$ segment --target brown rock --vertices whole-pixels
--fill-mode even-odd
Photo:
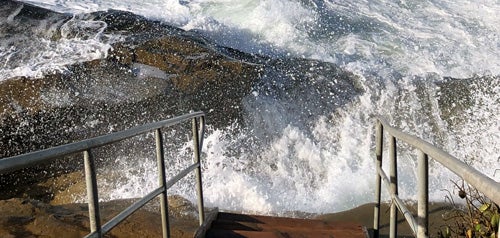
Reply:
[[[131,48],[121,44],[116,44],[110,57],[125,65],[130,65],[137,63],[153,66],[173,75],[171,79],[175,88],[181,92],[191,94],[198,93],[200,89],[211,84],[218,84],[226,86],[227,91],[212,91],[212,94],[221,93],[224,95],[228,92],[238,93],[240,98],[248,94],[251,86],[257,78],[258,67],[228,58],[209,49],[205,46],[183,37],[175,36],[165,36],[158,39],[152,39]],[[237,89],[234,86],[236,81],[238,85]]]
[[[88,212],[86,204],[70,204],[53,206],[35,200],[21,199],[0,200],[0,237],[82,237],[90,233],[88,216]],[[144,209],[139,210],[124,221],[108,233],[106,237],[161,237],[161,218],[158,210]],[[198,226],[196,219],[189,217],[178,217],[170,215],[170,220],[172,237],[192,237]],[[102,222],[106,222],[121,211],[123,209],[131,204],[132,200],[119,200],[109,202],[101,203]]]
[[[24,109],[32,113],[38,111],[42,108],[44,104],[40,98],[40,93],[48,86],[49,82],[47,80],[43,80],[31,79],[23,77],[18,77],[20,78],[16,78],[4,81],[0,81],[0,115],[9,114],[15,113],[16,111]]]

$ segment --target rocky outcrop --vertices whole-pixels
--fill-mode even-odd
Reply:
[[[78,18],[106,22],[105,35],[120,34],[123,40],[113,44],[107,58],[69,65],[66,71],[47,74],[42,78],[32,78],[20,77],[0,82],[0,129],[2,136],[0,143],[0,157],[7,157],[99,135],[145,123],[159,120],[193,111],[205,111],[208,115],[208,123],[216,127],[222,127],[236,120],[242,122],[244,98],[258,92],[299,106],[287,113],[299,114],[305,120],[314,115],[301,108],[312,108],[317,106],[318,98],[328,99],[320,101],[321,107],[332,110],[348,101],[363,90],[356,85],[357,78],[332,64],[303,59],[275,59],[247,54],[210,43],[195,32],[188,32],[126,12],[118,11],[107,11],[78,16]],[[24,20],[39,8],[26,5],[18,15]],[[41,10],[43,14],[33,14],[38,18],[56,18],[57,14]],[[68,16],[61,15],[57,24],[68,20]],[[51,38],[59,36],[56,26]],[[297,94],[307,96],[297,98]],[[336,78],[333,84],[331,77]]]
[[[198,110],[204,111],[208,114],[207,123],[217,128],[226,126],[237,120],[242,124],[267,124],[268,117],[260,115],[261,104],[269,100],[282,104],[272,115],[289,114],[294,123],[309,123],[311,117],[319,116],[310,110],[319,107],[326,114],[335,110],[363,91],[357,77],[333,64],[307,59],[289,58],[283,59],[247,54],[215,44],[197,33],[183,30],[126,12],[110,11],[79,15],[74,19],[104,22],[103,42],[111,35],[119,35],[120,41],[110,42],[112,46],[105,58],[86,61],[69,65],[61,72],[50,72],[39,78],[17,77],[0,82],[0,158],[8,157],[75,141]],[[81,155],[75,155],[46,166],[40,166],[0,176],[1,199],[16,197],[56,204],[69,203],[68,197],[57,195],[61,193],[74,194],[82,185],[76,181],[81,178],[72,176],[71,172],[81,170]],[[5,14],[20,11],[9,18],[9,32],[40,29],[46,33],[35,36],[57,41],[64,37],[86,37],[84,28],[74,32],[61,32],[62,25],[74,18],[28,5],[21,7],[21,3],[7,1]],[[52,189],[59,186],[39,182],[65,176],[79,186],[70,186],[58,192]],[[116,158],[118,153],[129,144],[105,149],[108,156],[99,156],[99,151],[95,151],[98,164]],[[50,29],[40,28],[39,20],[53,25]],[[250,113],[245,108],[253,110],[256,115],[249,116],[246,122],[245,115]],[[140,150],[143,144],[135,144]]]
[[[83,237],[90,233],[87,204],[79,204],[51,205],[35,200],[14,198],[16,199],[2,200],[0,202],[0,237],[79,237]],[[139,210],[109,232],[105,237],[161,237],[162,233],[160,212],[157,206],[151,206]],[[171,213],[170,218],[171,233],[172,237],[193,237],[198,226],[198,222],[196,218],[191,216],[180,216],[175,213]],[[122,210],[131,204],[133,200],[116,200],[118,201],[105,202],[100,204],[102,222],[108,221]],[[170,206],[169,209],[176,211],[175,207]]]
[[[241,116],[241,99],[250,93],[252,86],[258,78],[259,66],[234,59],[218,52],[206,45],[201,37],[161,23],[147,20],[127,12],[109,11],[80,16],[83,18],[107,21],[106,34],[119,33],[126,39],[114,45],[107,58],[80,63],[68,66],[66,71],[48,74],[41,78],[18,77],[0,82],[0,129],[2,136],[0,143],[0,157],[6,157],[106,133],[139,124],[163,119],[176,115],[199,110],[208,112],[211,125],[222,126]],[[58,14],[26,5],[16,17],[27,18],[32,15],[37,18],[53,18]],[[58,19],[62,22],[67,21],[67,16],[63,15]]]
[[[32,184],[21,184],[17,190],[1,190],[0,199],[0,237],[83,237],[90,232],[87,203],[75,203],[75,201],[86,201],[86,189],[84,176],[82,172],[73,172],[46,179],[41,179],[37,182]],[[158,200],[153,200],[107,234],[107,237],[162,237],[161,220]],[[198,227],[197,209],[189,200],[177,195],[170,195],[168,199],[169,219],[172,237],[192,237]],[[100,202],[100,208],[102,224],[108,221],[138,199],[123,199],[104,202]]]
[[[479,113],[487,113],[494,114],[497,112],[484,112],[490,110],[488,104],[493,103],[499,103],[498,96],[500,88],[500,76],[484,76],[480,77],[476,76],[476,77],[461,79],[447,77],[438,83],[439,89],[438,101],[442,119],[446,120],[451,130],[453,127],[460,126],[466,122],[467,118],[475,118],[474,114]],[[476,112],[477,109],[486,111]]]
[[[186,113],[199,110],[207,112],[210,125],[223,126],[242,116],[241,99],[250,93],[253,85],[258,78],[259,65],[245,62],[223,54],[206,44],[200,36],[157,22],[148,20],[126,12],[110,11],[90,14],[79,17],[107,21],[106,34],[123,34],[124,40],[114,44],[106,58],[68,65],[66,71],[49,73],[41,78],[19,77],[0,81],[0,158],[7,157],[75,141]],[[42,166],[35,167],[0,176],[1,200],[15,197],[35,200],[43,203],[64,204],[74,202],[74,197],[83,187],[81,176],[76,176],[72,171],[81,170],[81,155],[73,155],[63,160]],[[21,8],[19,3],[7,1],[13,9],[21,10],[12,21],[12,31],[29,29],[39,21],[57,22],[58,26],[69,20],[68,16],[27,5]],[[49,36],[52,40],[60,39],[59,26]],[[71,186],[56,185],[52,181],[67,181]],[[114,147],[106,149],[110,155],[122,148]],[[249,57],[240,52],[232,51],[236,56]],[[98,163],[102,163],[104,156],[98,156]],[[27,226],[35,221],[27,219]],[[25,234],[38,234],[34,230]]]

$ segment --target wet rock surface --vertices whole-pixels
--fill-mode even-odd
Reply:
[[[72,172],[37,182],[17,189],[23,193],[10,193],[2,192],[2,200],[0,200],[0,237],[83,237],[89,233],[89,219],[87,203],[75,203],[76,200],[85,201],[86,193],[85,179],[82,172]],[[161,237],[162,231],[158,197],[132,215],[106,235],[105,237]],[[177,195],[170,195],[168,199],[171,230],[172,237],[192,237],[198,227],[197,209],[189,200]],[[111,219],[138,199],[123,199],[104,202],[100,202],[101,222],[103,224]],[[6,194],[14,198],[5,199]]]
[[[111,11],[77,15],[78,19],[104,22],[103,41],[109,40],[111,48],[104,58],[67,65],[64,71],[49,72],[40,78],[18,77],[0,81],[0,159],[101,135],[142,124],[200,110],[207,113],[207,123],[216,128],[224,127],[234,122],[258,125],[264,118],[249,117],[251,121],[245,121],[246,107],[260,107],[263,100],[279,100],[283,105],[277,113],[296,114],[295,123],[304,123],[315,114],[303,109],[318,105],[317,100],[322,98],[321,108],[331,112],[364,91],[354,75],[333,64],[304,59],[276,59],[258,55],[252,55],[211,43],[195,32],[186,31],[126,12]],[[74,204],[78,197],[85,196],[81,155],[71,155],[54,163],[50,163],[7,174],[0,175],[0,211],[0,236],[4,237],[56,237],[63,233],[67,237],[80,237],[88,233],[88,218],[86,205]],[[10,1],[2,1],[6,3],[1,10],[9,14],[18,10],[18,14],[12,17],[8,34],[17,34],[22,30],[38,28],[39,21],[44,21],[52,27],[39,36],[55,41],[65,37],[86,37],[84,32],[66,32],[61,35],[61,27],[73,17],[24,4]],[[109,237],[158,237],[160,222],[158,210],[146,209],[111,233]],[[193,218],[192,205],[184,200],[171,201],[172,216],[179,217],[179,224],[174,222],[176,238],[191,235],[197,219]],[[107,219],[128,201],[112,201],[102,204],[103,210]],[[103,160],[116,158],[115,152],[131,146],[125,143],[102,154],[111,155]],[[297,93],[310,91],[309,97],[296,98]],[[294,101],[299,107],[290,107]]]
[[[195,32],[189,32],[126,12],[111,10],[78,16],[78,18],[105,22],[104,36],[119,35],[121,39],[115,42],[105,58],[68,65],[66,71],[49,73],[42,78],[17,77],[0,82],[0,131],[2,135],[0,142],[0,158],[7,157],[108,133],[148,122],[156,121],[193,111],[205,111],[208,116],[208,123],[218,128],[229,125],[236,120],[243,123],[244,106],[252,103],[252,96],[258,94],[285,102],[299,100],[300,105],[287,113],[296,113],[304,119],[314,115],[299,109],[310,107],[321,98],[326,99],[321,106],[331,111],[349,101],[363,91],[354,75],[344,71],[334,64],[302,59],[274,59],[257,55],[251,55],[211,43]],[[32,12],[42,11],[30,20],[58,18],[59,25],[68,20],[68,16],[26,5],[22,9],[17,2],[14,8],[21,8],[20,17],[29,18]],[[295,98],[296,93],[311,90],[309,98]],[[56,38],[60,29],[55,27],[51,37]],[[12,22],[21,22],[15,16]],[[336,78],[333,84],[330,78]]]
[[[145,123],[164,119],[192,111],[203,110],[222,117],[211,116],[211,123],[220,126],[240,116],[241,98],[251,92],[252,85],[257,78],[258,66],[240,61],[217,52],[203,44],[201,40],[179,29],[123,12],[112,11],[90,14],[82,17],[108,21],[107,34],[123,34],[126,39],[115,44],[106,58],[69,65],[64,72],[51,72],[40,78],[17,77],[0,82],[0,158],[7,157],[99,135]],[[73,203],[85,196],[85,182],[81,169],[81,155],[73,155],[58,163],[43,165],[0,176],[0,237],[82,237],[89,232],[88,210],[86,204]],[[160,237],[162,232],[158,201],[142,209],[112,231],[107,237]],[[170,196],[169,205],[173,237],[191,237],[198,225],[194,206],[181,196]],[[54,20],[60,26],[71,17],[27,5],[6,1],[12,8],[4,11],[11,13],[14,8],[20,11],[13,21],[23,22],[24,27],[14,24],[9,31],[29,29],[40,20]],[[131,200],[102,202],[103,221],[108,220],[122,209],[131,204]],[[61,37],[57,26],[48,38],[55,40]]]
[[[108,128],[115,123],[117,129],[154,120],[158,120],[192,111],[202,110],[211,112],[212,124],[223,125],[240,116],[241,98],[250,93],[252,85],[258,78],[259,66],[231,58],[215,51],[205,44],[200,36],[157,22],[148,20],[130,13],[117,11],[108,11],[78,16],[83,19],[106,22],[105,35],[119,34],[124,39],[113,44],[107,58],[69,65],[66,71],[46,74],[43,78],[32,78],[20,77],[0,82],[0,125],[3,136],[0,147],[4,148],[0,157],[6,157],[44,147],[36,143],[40,141],[49,146],[83,138],[89,135],[102,134],[102,130],[92,129],[99,127]],[[32,22],[41,19],[58,17],[59,25],[69,20],[67,16],[27,5],[10,3],[13,9],[18,8],[22,11],[12,20],[21,23],[17,18],[28,18],[33,15]],[[64,131],[46,135],[47,139],[38,137],[41,133],[36,128],[49,132],[57,127],[70,130],[69,134],[74,134],[71,129],[80,126],[85,131],[95,131],[75,138]],[[32,143],[36,144],[29,148],[15,148]],[[23,136],[24,142],[17,142],[16,135]],[[59,31],[56,26],[52,36],[57,36]],[[214,115],[225,115],[221,119]]]
[[[7,200],[1,200],[0,203],[0,237],[83,237],[90,233],[87,204],[79,204],[52,205],[35,200],[27,199],[14,198]],[[107,237],[162,237],[161,218],[159,209],[155,208],[142,208],[128,218],[104,236]],[[191,216],[180,216],[175,213],[170,215],[171,233],[172,237],[193,237],[198,225],[196,218]],[[101,215],[102,221],[106,222],[132,203],[132,200],[119,200],[115,201],[105,202],[100,204]],[[176,207],[168,207],[175,211]]]
[[[442,82],[438,83],[439,89],[439,97],[438,102],[441,109],[441,117],[448,122],[450,127],[456,126],[460,126],[465,123],[466,118],[474,118],[474,113],[485,113],[483,112],[475,112],[473,109],[476,104],[488,105],[488,103],[495,103],[485,101],[485,98],[493,98],[499,93],[500,87],[500,76],[494,76],[492,77],[476,77],[465,79],[449,78],[445,78]],[[496,103],[500,101],[497,96]]]

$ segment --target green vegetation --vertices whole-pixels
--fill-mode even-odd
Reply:
[[[458,237],[475,238],[494,238],[499,237],[497,233],[498,231],[500,216],[500,209],[499,205],[494,203],[484,196],[477,189],[465,184],[463,180],[461,183],[453,182],[458,190],[458,194],[460,198],[465,200],[465,204],[457,205],[450,194],[446,199],[457,209],[454,209],[445,220],[449,223],[444,230],[441,230],[438,234],[440,238]]]

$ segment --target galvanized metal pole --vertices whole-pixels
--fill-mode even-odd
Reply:
[[[375,196],[376,200],[374,210],[374,222],[373,226],[374,232],[374,237],[377,238],[379,237],[380,221],[380,216],[381,194],[381,177],[377,169],[382,167],[383,145],[383,127],[379,120],[376,126],[376,186]]]
[[[391,193],[397,196],[398,194],[398,187],[397,166],[397,154],[396,149],[397,147],[396,142],[396,138],[391,135],[389,137],[389,151],[390,171]],[[390,211],[390,235],[389,233],[390,238],[397,238],[397,213],[398,213],[395,201],[392,201]]]
[[[197,120],[196,118],[193,118],[192,121],[193,144],[194,154],[194,161],[196,165],[197,163],[197,168],[195,173],[196,175],[197,185],[196,183],[198,199],[199,219],[199,224],[201,225],[203,224],[205,219],[204,212],[204,204],[203,200],[202,181],[201,168],[200,157],[200,144],[198,127]]]
[[[199,140],[200,152],[202,149],[201,147],[203,144],[205,129],[205,118],[206,117],[202,116],[201,115],[199,124],[200,126],[199,130],[201,133],[199,135]]]
[[[418,159],[418,178],[417,176],[418,184],[418,220],[417,218],[418,225],[417,234],[417,238],[421,238],[428,237],[428,156],[423,151],[419,150]]]
[[[459,176],[476,189],[480,191],[495,203],[500,204],[500,184],[491,178],[463,162],[439,148],[417,137],[405,133],[398,129],[393,127],[382,119],[378,118],[384,126],[384,130],[399,139],[411,145],[416,148],[424,151],[431,158],[437,161],[454,173]]]
[[[165,166],[164,157],[163,136],[160,129],[155,129],[156,153],[157,157],[158,175],[158,179],[159,185],[163,190],[160,196],[161,215],[162,223],[162,232],[164,238],[170,238],[170,229],[168,217],[168,201],[166,183]]]
[[[99,206],[98,201],[98,193],[96,177],[94,161],[90,149],[84,151],[84,163],[86,182],[89,215],[90,225],[91,232],[97,232],[98,237],[102,237],[101,227]]]

